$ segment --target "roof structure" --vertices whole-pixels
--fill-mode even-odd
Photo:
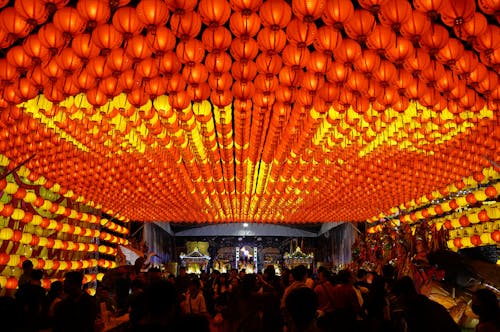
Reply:
[[[204,224],[239,222],[299,224],[365,220],[429,194],[469,176],[486,178],[485,167],[498,168],[500,131],[498,119],[500,51],[499,2],[491,0],[325,0],[112,0],[17,0],[0,2],[0,156],[7,169],[22,169],[27,179],[113,216],[139,221]]]

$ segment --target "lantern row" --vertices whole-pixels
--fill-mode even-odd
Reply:
[[[18,285],[18,279],[14,277],[0,276],[0,287],[7,289],[16,289]],[[97,274],[85,274],[82,283],[83,285],[97,280],[102,280],[105,274],[99,273]],[[62,278],[45,278],[41,280],[43,289],[49,289],[52,282],[57,281],[62,281]]]
[[[117,267],[116,262],[102,259],[86,259],[74,261],[68,261],[54,260],[39,258],[29,258],[18,255],[11,255],[3,253],[0,253],[0,265],[3,265],[13,267],[21,267],[23,261],[27,259],[31,260],[34,264],[34,268],[38,269],[49,270],[62,270],[66,271],[73,270],[78,270],[97,267],[106,268],[113,268]]]
[[[494,245],[500,243],[500,222],[498,221],[495,223],[490,223],[472,226],[450,231],[449,234],[449,239],[447,242],[448,248],[455,250],[486,245]]]
[[[406,217],[412,211],[428,205],[433,201],[445,198],[450,196],[454,196],[461,191],[469,190],[488,183],[496,179],[500,178],[500,173],[493,167],[483,169],[481,173],[477,173],[454,183],[450,184],[443,188],[432,192],[402,204],[398,207],[392,207],[387,213],[381,213],[378,215],[370,218],[365,221],[372,223],[385,218],[391,217],[397,213]],[[497,187],[488,186],[484,193],[489,197],[496,197],[495,191]],[[481,193],[477,193],[482,197],[485,197]],[[436,214],[440,214],[439,211],[439,207]]]
[[[121,234],[128,234],[128,229],[113,222],[95,215],[80,212],[76,210],[55,203],[21,187],[16,182],[9,182],[5,179],[0,182],[0,190],[2,190],[6,193],[14,197],[39,208],[41,208],[52,214],[58,215],[77,220],[93,224],[98,223],[102,226]],[[12,217],[16,220],[19,220],[32,218],[32,216],[22,212],[18,209],[14,209]],[[8,214],[8,211],[4,212]]]
[[[410,122],[415,115],[419,115],[418,114],[417,108],[414,108],[404,113],[402,117],[395,120],[396,125],[395,128],[404,127],[404,122],[406,121]],[[327,123],[329,121],[336,121],[334,120],[330,120],[332,116],[333,117],[337,117],[338,120],[338,116],[341,113],[338,113],[333,110],[331,110],[326,118],[327,119],[321,120],[324,122],[322,123]],[[156,115],[153,110],[153,119],[155,118],[159,119],[160,117],[158,114],[164,114],[162,109],[160,109]],[[171,108],[169,108],[165,111],[168,111],[170,115],[169,119],[170,120],[173,116],[174,122],[176,117],[174,117],[175,113],[171,112]],[[196,109],[196,107],[192,108],[199,113],[203,112],[207,112],[203,110],[203,107],[199,107],[199,109]],[[199,152],[196,154],[203,156],[204,154],[204,152],[203,150],[199,150],[200,152],[196,151]],[[213,181],[214,180],[210,180],[210,174],[209,176],[208,174],[209,178],[205,181],[209,183]],[[127,182],[122,184],[125,186],[127,185],[130,186],[131,182]],[[428,112],[428,115],[425,116],[431,117],[433,114]],[[183,134],[182,131],[178,133],[176,137]],[[200,126],[202,131],[203,129],[204,131],[203,124],[200,125]],[[268,172],[270,166],[266,165]],[[191,188],[194,186],[190,183],[189,186]],[[276,161],[275,159],[274,163],[278,163],[280,161]],[[328,127],[330,125],[325,125],[324,128]],[[199,178],[199,175],[198,175],[193,178]],[[267,181],[261,181],[261,183],[265,183]],[[334,161],[337,161],[338,158],[335,158]],[[118,117],[121,115],[117,115],[115,114],[116,117]],[[130,189],[130,192],[134,191],[132,190],[134,189]],[[203,188],[202,190],[201,188],[201,192],[204,192]],[[33,110],[34,109],[30,107],[29,109]],[[140,182],[136,185],[141,185]],[[478,114],[475,116],[480,116],[480,114]],[[206,153],[205,154],[210,154],[210,152]],[[357,113],[353,112],[351,113],[355,114]],[[396,132],[396,130],[393,130],[393,132]],[[191,160],[193,160],[193,157],[191,157]],[[140,174],[138,174],[136,175],[140,176]],[[491,113],[488,115],[491,116]],[[317,131],[319,131],[323,128],[320,128],[321,129]],[[452,138],[448,138],[448,140],[450,139]],[[177,188],[175,189],[179,189],[181,188]],[[348,119],[345,120],[349,121]],[[156,104],[159,105],[159,103]],[[158,122],[160,121],[158,120],[157,120]],[[445,140],[443,141],[448,141],[446,140]],[[216,143],[216,141],[213,142]],[[321,147],[322,149],[324,148],[322,147]],[[189,191],[192,192],[192,191],[193,190]],[[196,144],[195,147],[196,149]]]
[[[428,220],[430,224],[435,224],[438,230],[444,227],[445,229],[449,230],[466,227],[472,224],[486,223],[500,219],[500,204],[496,203],[492,204],[486,204],[476,208],[470,208],[464,211],[457,211],[445,216],[430,217]],[[407,223],[413,225],[417,223],[417,220],[403,220],[398,220],[387,221],[395,226],[399,226],[403,223]],[[383,223],[380,224],[369,228],[366,231],[371,234],[383,231]]]
[[[83,212],[76,211],[72,209],[64,208],[52,202],[31,192],[26,192],[26,196],[21,189],[23,201],[32,204],[37,207],[43,208],[51,213],[63,215],[69,214],[74,219],[80,220],[85,222],[96,223],[100,222],[100,217]],[[48,190],[80,203],[86,199],[79,197],[75,197],[73,191],[62,188],[59,184],[49,181],[45,178],[40,176],[33,177],[34,174],[27,168],[23,165],[17,170],[17,174],[28,181],[30,181],[30,185],[42,186]],[[0,185],[4,191],[11,194],[16,194],[19,189],[19,185],[13,181],[6,182],[11,178],[7,177],[7,179],[1,180]],[[0,154],[0,167],[16,167],[19,165],[13,165],[11,161],[4,154]],[[113,212],[112,210],[107,210],[106,213],[113,215],[122,222],[128,222],[129,220]],[[97,204],[93,202],[86,202],[89,203],[91,208],[100,209],[101,207]],[[127,231],[123,230],[125,235]]]
[[[34,246],[39,246],[52,249],[87,252],[97,252],[110,255],[116,255],[117,249],[109,246],[63,240],[44,237],[29,233],[24,233],[21,231],[6,227],[3,227],[0,231],[0,240],[5,241],[20,242],[18,243]]]
[[[355,11],[350,1],[292,1],[292,7],[284,1],[205,1],[184,3],[142,0],[137,7],[110,8],[107,1],[78,1],[76,10],[63,4],[53,13],[52,22],[36,21],[42,27],[29,36],[10,32],[9,38],[25,38],[22,45],[10,47],[0,69],[3,85],[2,122],[6,127],[0,134],[0,150],[17,163],[36,153],[27,165],[33,180],[41,174],[75,192],[73,198],[101,204],[107,211],[118,211],[135,220],[308,222],[364,219],[489,166],[482,156],[495,156],[498,145],[495,126],[498,103],[498,26],[486,22],[479,31],[484,15],[476,11],[475,3],[462,4],[458,12],[449,0],[432,9],[415,0],[414,11],[408,1],[386,1],[378,7],[367,3]],[[453,27],[456,40],[440,22]],[[428,18],[433,11],[440,14],[441,20]],[[391,197],[371,198],[382,191]],[[464,41],[470,42],[474,49],[464,50]],[[347,197],[361,197],[354,204]],[[460,157],[460,153],[469,154],[469,159]]]
[[[350,105],[364,114],[372,102],[379,111],[391,106],[402,111],[408,106],[408,99],[419,99],[425,105],[441,110],[447,106],[459,112],[463,109],[482,109],[487,95],[490,107],[494,109],[499,95],[498,76],[495,70],[500,62],[500,27],[489,23],[484,15],[476,11],[475,3],[469,2],[458,10],[454,1],[444,0],[438,9],[416,3],[414,11],[408,1],[391,0],[354,10],[351,1],[312,2],[304,7],[302,1],[293,1],[291,7],[283,0],[253,1],[251,6],[240,7],[223,0],[204,0],[187,5],[173,1],[141,0],[136,8],[124,7],[112,11],[107,0],[80,0],[74,8],[62,4],[53,14],[52,22],[48,22],[47,8],[42,1],[16,0],[17,6],[4,8],[0,14],[4,36],[0,43],[6,48],[18,39],[24,39],[23,45],[9,48],[0,72],[3,82],[9,83],[3,89],[3,105],[17,104],[35,97],[41,89],[51,101],[62,102],[66,97],[85,92],[95,107],[105,105],[110,99],[125,91],[130,103],[137,107],[146,104],[150,97],[168,94],[174,109],[185,109],[191,101],[209,100],[219,108],[229,105],[234,97],[239,100],[251,100],[264,106],[273,97],[278,83],[290,87],[305,87],[297,91],[296,98],[284,97],[284,102],[297,102],[301,105],[312,105],[314,97],[324,83],[324,76],[333,84],[346,83],[347,88],[340,98],[329,99],[329,95],[339,93],[339,86],[329,85],[314,102],[319,106],[324,101]],[[439,13],[444,24],[452,26],[458,39],[450,37],[447,29],[430,17]],[[465,50],[463,42],[471,43],[476,52]],[[399,72],[393,63],[404,65],[407,71]],[[29,34],[37,25],[42,25],[35,34]],[[391,87],[397,78],[403,85]],[[324,25],[318,28],[315,21],[321,19]],[[311,53],[307,47],[313,45],[316,51]],[[449,94],[450,103],[440,93]],[[457,75],[467,77],[469,85]],[[307,67],[307,73],[303,78],[302,69]],[[206,28],[198,39],[203,24]],[[229,22],[230,30],[223,26]],[[413,77],[418,75],[423,83]],[[407,90],[404,94],[396,89]],[[350,38],[342,37],[342,32]]]

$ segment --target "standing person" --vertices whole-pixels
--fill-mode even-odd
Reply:
[[[53,332],[94,332],[97,313],[97,305],[94,298],[82,290],[83,275],[81,272],[74,271],[66,273],[64,283],[64,291],[65,295],[64,299],[55,306],[54,315],[54,321]]]
[[[338,280],[339,284],[334,287],[332,292],[333,318],[332,318],[336,323],[339,331],[354,331],[356,328],[356,318],[362,309],[355,289],[352,283],[353,279],[349,270],[341,270],[338,275]]]
[[[55,281],[51,283],[50,289],[47,295],[47,302],[49,307],[48,314],[49,319],[53,319],[55,306],[63,299],[63,283],[60,281]]]
[[[316,325],[315,318],[318,305],[316,296],[313,290],[308,287],[302,287],[300,288],[296,288],[291,291],[287,297],[285,303],[288,331],[293,332],[315,332],[319,331]]]
[[[180,298],[182,298],[185,293],[187,292],[190,281],[190,279],[186,272],[186,268],[182,265],[179,269],[179,274],[176,279],[175,282],[176,288]]]
[[[323,266],[317,269],[318,282],[314,290],[318,300],[318,309],[321,313],[321,315],[318,319],[318,327],[319,327],[326,331],[334,327],[333,316],[333,310],[334,312],[333,301],[334,287],[329,281],[329,273]]]
[[[184,314],[192,314],[207,315],[207,310],[206,306],[205,299],[201,290],[200,289],[200,281],[196,278],[190,282],[184,303]]]
[[[31,274],[33,270],[33,263],[28,259],[27,259],[23,261],[22,266],[23,272],[18,281],[18,287],[20,287],[24,285],[25,284],[29,284],[31,279]]]
[[[500,332],[500,310],[497,298],[495,294],[491,290],[487,289],[479,289],[474,293],[472,301],[472,308],[473,312],[479,316],[479,323],[476,327],[475,332]]]
[[[25,331],[37,331],[46,327],[47,305],[47,301],[45,289],[41,285],[41,280],[43,276],[43,272],[40,270],[33,270],[30,274],[30,278],[29,282],[22,285],[18,290],[16,294],[16,298],[22,310],[23,316],[22,323],[25,328]]]
[[[459,332],[460,329],[448,312],[442,305],[429,299],[423,295],[418,294],[415,288],[413,281],[410,277],[403,277],[396,282],[393,290],[399,304],[400,308],[391,319],[393,323],[396,332],[418,332],[422,331],[429,332]]]
[[[299,265],[295,267],[294,267],[291,272],[291,276],[293,281],[285,290],[282,298],[280,307],[283,309],[285,308],[286,298],[291,291],[297,288],[306,287],[307,287],[306,282],[305,284],[307,273],[307,268],[303,265]]]

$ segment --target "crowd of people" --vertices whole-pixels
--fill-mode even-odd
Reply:
[[[262,273],[248,274],[243,271],[232,270],[227,274],[214,271],[210,274],[188,275],[182,266],[177,276],[163,277],[159,270],[153,268],[146,272],[123,273],[121,277],[113,281],[112,287],[99,285],[95,296],[90,296],[82,286],[83,274],[79,272],[67,272],[63,282],[53,282],[48,292],[41,287],[42,272],[26,263],[15,297],[0,297],[0,317],[3,331],[14,331],[93,332],[103,330],[102,322],[104,313],[115,316],[128,315],[128,321],[116,327],[111,331],[134,331],[260,332],[387,331],[402,332],[427,331],[453,332],[461,330],[445,308],[439,304],[418,293],[411,278],[407,277],[396,279],[394,268],[389,265],[384,267],[382,275],[360,269],[355,275],[346,269],[334,275],[324,268],[318,268],[315,275],[301,264],[291,270],[283,269],[281,276],[277,276],[273,266],[266,267]],[[482,288],[473,295],[472,309],[480,317],[476,332],[500,331],[500,311],[495,293]]]

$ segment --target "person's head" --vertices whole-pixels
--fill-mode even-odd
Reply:
[[[27,259],[23,261],[22,265],[23,273],[28,274],[30,274],[32,271],[34,267],[32,261],[28,259]]]
[[[220,284],[226,284],[228,281],[228,275],[226,273],[222,273],[222,275],[221,273],[218,280]]]
[[[367,275],[367,271],[363,269],[358,269],[357,274],[356,276],[359,281],[366,281]]]
[[[70,296],[76,296],[80,295],[82,291],[83,275],[81,272],[75,271],[70,271],[72,272],[68,272],[65,274],[64,287],[64,293]]]
[[[304,281],[307,275],[307,268],[303,265],[298,265],[292,269],[291,274],[293,278],[294,281]]]
[[[240,279],[244,278],[244,277],[246,274],[246,269],[241,269],[239,273],[239,277]]]
[[[488,289],[479,289],[474,293],[471,306],[474,313],[478,315],[482,320],[487,319],[496,318],[500,317],[500,311],[497,297],[496,297],[495,293]]]
[[[273,265],[269,265],[264,269],[263,274],[263,276],[265,280],[270,280],[274,279],[276,274],[275,269]]]
[[[352,275],[350,271],[346,269],[339,271],[337,278],[339,283],[344,284],[349,284],[352,280]]]
[[[197,278],[193,278],[190,282],[188,288],[190,293],[193,294],[198,292],[200,288],[201,284],[200,285],[200,280]]]
[[[167,280],[169,282],[175,285],[175,276],[173,274],[169,274]]]
[[[397,280],[394,285],[393,289],[392,289],[395,295],[399,297],[406,297],[414,295],[418,294],[417,293],[413,280],[410,277],[406,276]]]
[[[186,268],[183,266],[182,265],[179,269],[179,275],[181,276],[185,276],[186,274]]]
[[[382,274],[384,278],[389,279],[394,279],[395,277],[396,272],[394,267],[392,265],[388,264],[387,264],[383,266],[382,270]]]
[[[327,269],[324,267],[322,266],[318,268],[317,271],[318,280],[321,282],[325,282],[325,281],[329,280],[329,273]]]
[[[43,271],[41,270],[33,270],[30,275],[30,284],[34,285],[41,286],[41,280],[43,277]]]
[[[55,296],[61,296],[63,292],[63,283],[60,281],[54,281],[53,283],[52,281],[50,288],[49,293],[54,295]]]
[[[307,287],[300,287],[302,288],[297,288],[291,291],[285,300],[285,305],[287,314],[287,318],[290,324],[291,331],[303,331],[313,324],[317,309],[318,304],[316,295],[313,290]]]

